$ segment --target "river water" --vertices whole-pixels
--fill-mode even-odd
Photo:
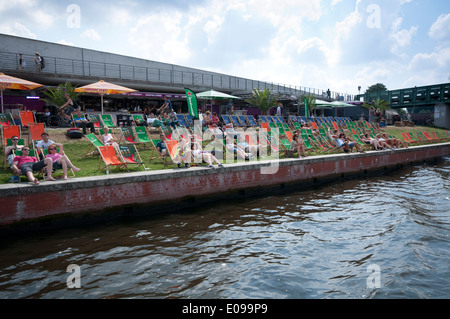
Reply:
[[[334,183],[313,190],[295,192],[263,198],[218,203],[187,212],[90,227],[82,227],[2,241],[0,245],[0,298],[210,298],[214,299],[231,298],[293,299],[306,298],[355,299],[374,298],[450,298],[450,157],[435,164],[411,166],[380,177],[370,177]],[[75,270],[68,270],[68,265],[75,265]]]

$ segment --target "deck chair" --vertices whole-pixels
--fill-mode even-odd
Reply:
[[[88,152],[83,156],[85,157],[96,154],[99,147],[104,146],[104,144],[98,138],[95,134],[91,133],[84,136],[92,143],[89,146]],[[93,145],[94,146],[94,151],[90,151]]]
[[[135,138],[131,127],[121,127],[121,135],[119,143],[122,139],[122,137],[125,139],[126,143],[135,144],[139,143]]]
[[[94,123],[94,127],[96,128],[100,128],[103,127],[103,124],[99,115],[95,114],[88,114],[87,116],[89,121]]]
[[[162,140],[158,139],[153,139],[151,140],[153,148],[157,155],[153,156],[150,156],[150,161],[157,159],[162,159],[164,166],[168,165],[167,164],[166,159],[167,161],[167,157],[170,157],[169,150],[168,148],[168,152],[165,156],[161,157],[158,152],[157,149],[157,147],[158,143]],[[166,141],[166,146],[167,144],[167,139]]]
[[[4,149],[9,146],[13,146],[12,139],[10,138],[6,140],[6,142],[5,146],[3,150],[3,155],[6,154],[5,153]],[[19,139],[17,145],[21,147],[25,146],[25,144],[24,139]],[[9,168],[9,166],[7,162],[7,158],[6,156],[3,156],[4,159],[4,168],[7,169]],[[14,152],[13,153],[14,155]]]
[[[146,171],[147,169],[144,164],[138,151],[135,146],[136,145],[127,144],[129,145],[120,145],[119,148],[120,154],[123,160],[129,165],[136,165],[136,169],[137,169],[142,166]]]
[[[141,126],[136,126],[138,127],[134,127],[137,139],[138,142],[141,143],[142,146],[151,145],[151,140],[147,134],[147,131],[145,127]]]
[[[300,135],[306,148],[308,149],[312,149],[314,148],[310,141],[310,140],[307,133],[305,129],[302,129],[301,131],[301,135]]]
[[[7,139],[11,139],[14,136],[21,137],[20,130],[20,126],[16,125],[12,125],[8,126],[3,126],[2,129],[2,137],[3,135],[2,141],[3,145],[6,145],[6,141]]]
[[[435,139],[430,135],[428,131],[424,131],[423,134],[426,138],[427,140],[432,141]]]
[[[236,115],[230,115],[229,118],[231,119],[233,126],[238,127],[242,127],[242,126],[238,119]]]
[[[431,132],[431,136],[435,138],[435,140],[443,140],[443,138],[438,135],[437,132],[433,131]]]
[[[33,125],[37,123],[36,122],[35,116],[33,111],[20,111],[20,119],[23,127],[29,127],[29,125]]]
[[[233,122],[231,120],[229,116],[229,115],[222,115],[222,119],[225,125],[227,125]]]
[[[101,114],[100,117],[104,127],[112,128],[116,128],[117,126],[111,114]]]
[[[193,127],[194,125],[194,117],[192,115],[188,114],[186,114],[185,117],[186,121],[189,126],[189,127]]]
[[[267,117],[264,115],[260,115],[259,118],[261,121],[261,123],[268,123]]]
[[[43,123],[36,123],[38,124],[30,125],[29,128],[29,144],[32,144],[34,148],[35,145],[35,142],[40,140],[42,139],[41,136],[45,131],[45,124]]]
[[[115,148],[111,145],[107,145],[105,146],[99,146],[98,149],[100,153],[99,168],[98,170],[101,170],[106,169],[106,174],[109,174],[111,165],[112,166],[114,166],[118,169],[124,168],[129,172],[126,162],[118,158]],[[101,162],[103,161],[104,165],[103,168]]]
[[[147,122],[144,119],[144,115],[142,114],[132,114],[132,118],[136,125],[137,126],[142,126],[142,122],[143,123]]]
[[[253,127],[258,127],[258,125],[253,115],[247,115],[247,120],[250,126]]]
[[[15,125],[15,123],[10,113],[0,113],[0,125],[3,126]]]
[[[183,127],[184,127],[188,128],[189,126],[189,125],[186,120],[184,116],[181,114],[177,114],[176,116],[179,124]]]
[[[29,156],[34,157],[39,161],[39,153],[34,149],[30,149],[29,154]],[[22,151],[20,150],[15,150],[14,153],[15,156],[22,156]],[[35,171],[38,173],[38,177],[40,175],[42,175],[43,178],[43,170],[45,170],[45,168],[41,171]],[[21,176],[26,176],[19,173],[19,182],[21,182]],[[35,174],[33,171],[33,175]]]
[[[246,127],[250,126],[248,122],[247,123],[247,119],[246,116],[242,115],[238,116],[237,117],[241,124],[241,126]]]

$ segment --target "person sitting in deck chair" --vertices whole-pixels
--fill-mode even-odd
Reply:
[[[22,147],[22,156],[16,156],[13,161],[12,170],[19,176],[21,174],[26,175],[29,181],[35,185],[39,185],[40,184],[37,178],[34,178],[33,171],[39,171],[46,167],[47,175],[47,181],[53,181],[57,180],[52,177],[53,161],[49,158],[39,161],[33,156],[29,156],[30,147]]]
[[[63,179],[66,180],[68,179],[67,174],[68,167],[69,167],[75,172],[82,170],[74,166],[66,155],[64,155],[63,146],[62,144],[58,144],[56,143],[51,145],[48,148],[48,152],[46,156],[46,158],[51,158],[53,163],[53,168],[56,169],[62,169],[63,171]],[[59,153],[57,149],[57,148],[59,147]]]

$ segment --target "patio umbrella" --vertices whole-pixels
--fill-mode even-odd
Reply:
[[[224,93],[213,90],[210,90],[196,94],[197,98],[204,99],[214,100],[225,99],[240,99],[242,98],[238,97]]]
[[[132,89],[121,86],[106,82],[102,80],[101,81],[81,87],[77,88],[74,90],[75,92],[92,93],[96,93],[100,94],[101,98],[101,111],[103,115],[103,96],[106,94],[120,94],[127,93],[136,92],[137,90]]]
[[[349,104],[344,102],[338,101],[334,101],[330,103],[333,105],[331,106],[336,107],[353,107],[356,105]]]
[[[2,73],[0,73],[0,87],[1,103],[1,107],[2,113],[4,112],[3,105],[3,91],[6,89],[27,90],[30,90],[43,86],[43,85],[33,82],[18,78],[6,75]]]

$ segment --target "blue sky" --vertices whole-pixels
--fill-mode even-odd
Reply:
[[[357,87],[361,86],[363,91],[372,84],[383,83],[390,89],[450,82],[450,0],[268,0],[140,1],[136,0],[110,1],[76,1],[0,0],[0,33],[10,34],[30,38],[109,52],[218,72],[252,79],[333,91],[357,95]]]

